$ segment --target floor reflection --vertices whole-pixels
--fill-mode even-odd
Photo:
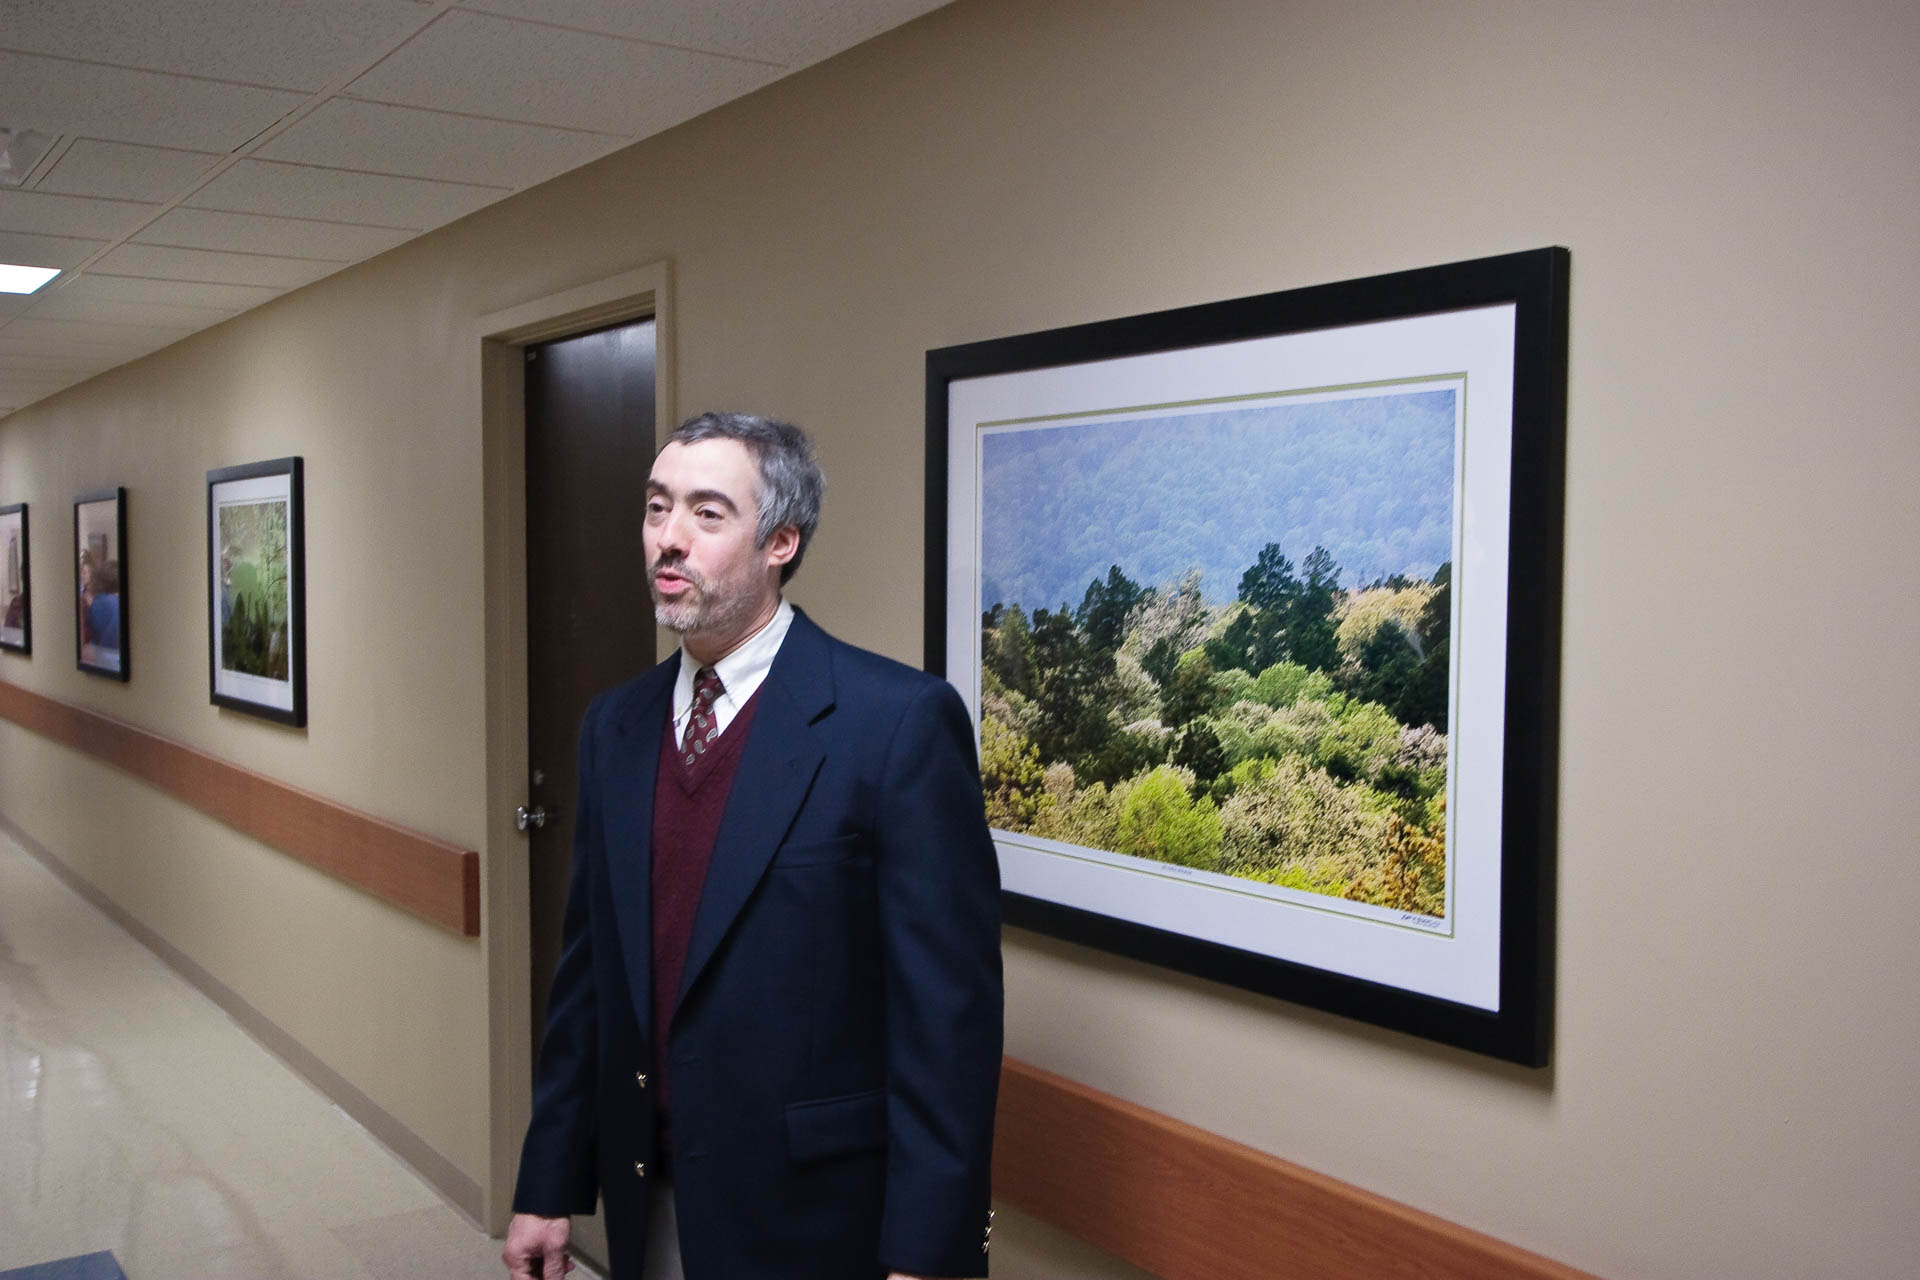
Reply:
[[[362,1280],[372,1277],[490,1277],[500,1271],[497,1242],[490,1241],[304,1081],[254,1043],[220,1010],[0,834],[0,1259],[0,1278],[17,1269],[109,1251],[130,1280]],[[63,1280],[89,1272],[49,1272]]]

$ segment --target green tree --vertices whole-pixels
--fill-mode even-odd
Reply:
[[[1302,587],[1292,562],[1284,555],[1277,543],[1266,543],[1239,581],[1237,599],[1243,607],[1209,645],[1209,655],[1217,670],[1236,668],[1254,673],[1284,657],[1287,650],[1287,629]]]
[[[1179,661],[1171,681],[1165,685],[1161,702],[1161,723],[1175,730],[1215,709],[1216,693],[1213,681],[1213,667],[1203,651],[1192,651]]]
[[[1252,691],[1253,699],[1275,708],[1287,708],[1304,699],[1323,700],[1335,689],[1332,680],[1323,673],[1310,671],[1297,663],[1275,663],[1261,670],[1255,680]]]
[[[1031,630],[1025,614],[1017,603],[1007,608],[996,605],[990,616],[992,623],[983,632],[983,662],[1005,689],[1025,695],[1032,695],[1034,680],[1034,648]]]
[[[1285,648],[1285,635],[1282,614],[1277,610],[1263,610],[1248,606],[1237,609],[1217,636],[1206,641],[1205,652],[1216,670],[1240,669],[1252,673],[1281,656]]]
[[[1188,571],[1179,581],[1147,592],[1128,619],[1125,646],[1132,650],[1155,680],[1163,684],[1171,677],[1174,663],[1181,653],[1203,641],[1209,612],[1201,591],[1202,575],[1198,569]]]
[[[1361,780],[1372,782],[1399,756],[1402,740],[1402,725],[1387,709],[1375,703],[1337,698],[1333,725],[1319,737],[1314,750],[1315,760],[1334,778],[1346,781]]]
[[[1339,591],[1339,571],[1331,555],[1324,547],[1316,546],[1301,565],[1306,579],[1288,610],[1285,627],[1287,658],[1311,669],[1332,670],[1339,664],[1334,613]]]
[[[1432,580],[1435,590],[1422,612],[1418,629],[1423,644],[1424,654],[1408,685],[1401,708],[1403,720],[1413,725],[1428,724],[1443,734],[1449,731],[1451,590],[1451,565],[1448,561],[1437,570]]]
[[[1095,849],[1112,850],[1118,848],[1120,812],[1131,792],[1132,782],[1123,782],[1110,789],[1106,784],[1097,782],[1077,788],[1071,767],[1064,764],[1047,765],[1045,786],[1053,803],[1040,808],[1032,832],[1043,837]]]
[[[1032,629],[1034,689],[1030,736],[1043,762],[1067,761],[1086,776],[1112,781],[1123,775],[1110,758],[1099,758],[1117,729],[1111,710],[1117,701],[1115,652],[1088,647],[1066,610],[1036,609]]]
[[[1043,769],[1037,752],[1025,738],[990,715],[983,715],[981,721],[981,773],[986,812],[990,826],[1012,831],[1025,831],[1033,826],[1042,808],[1055,802],[1045,789]]]
[[[1221,819],[1211,799],[1203,798],[1196,802],[1192,794],[1192,775],[1183,769],[1162,765],[1135,782],[1120,813],[1117,851],[1168,863],[1200,869],[1210,869],[1219,861],[1222,833]]]
[[[1298,595],[1302,585],[1296,574],[1294,566],[1276,543],[1268,543],[1259,552],[1254,565],[1247,569],[1240,580],[1237,599],[1255,609],[1284,611]]]
[[[1445,912],[1445,845],[1444,802],[1435,823],[1426,827],[1418,826],[1397,815],[1389,817],[1383,839],[1383,853],[1379,860],[1360,874],[1345,890],[1345,897],[1375,905],[1437,917]]]
[[[1269,880],[1273,873],[1291,869],[1318,885],[1350,883],[1374,858],[1387,817],[1366,804],[1367,787],[1343,787],[1323,770],[1295,755],[1279,761],[1268,775],[1236,790],[1221,811],[1223,826],[1222,855],[1218,871]]]
[[[1182,650],[1177,640],[1170,636],[1164,636],[1150,644],[1141,660],[1141,666],[1157,683],[1164,686],[1172,679]]]
[[[1431,603],[1441,588],[1429,583],[1406,584],[1381,585],[1350,596],[1343,605],[1336,637],[1341,656],[1338,680],[1341,688],[1353,697],[1382,704],[1406,724],[1428,723],[1432,711],[1420,676],[1428,644],[1424,631],[1432,624]]]
[[[1198,785],[1209,786],[1227,767],[1226,757],[1218,735],[1210,720],[1203,717],[1186,726],[1178,733],[1171,759],[1175,765],[1190,770],[1195,776]]]
[[[1077,757],[1074,763],[1076,773],[1087,780],[1114,784],[1139,774],[1165,761],[1171,736],[1157,726],[1139,727],[1111,726],[1101,744]]]
[[[1124,574],[1117,564],[1111,566],[1104,582],[1096,579],[1090,583],[1074,619],[1091,648],[1108,651],[1118,649],[1124,637],[1127,618],[1151,593]]]

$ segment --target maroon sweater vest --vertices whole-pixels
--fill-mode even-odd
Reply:
[[[683,975],[694,922],[723,815],[758,701],[757,689],[709,751],[687,766],[669,717],[664,734],[654,796],[651,869],[654,1070],[662,1109],[668,1104],[668,1044],[671,1018]]]

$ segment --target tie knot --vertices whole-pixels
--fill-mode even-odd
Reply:
[[[724,689],[714,667],[707,666],[697,670],[694,683],[694,696],[696,701],[711,704]]]

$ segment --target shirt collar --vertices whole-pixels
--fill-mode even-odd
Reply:
[[[742,708],[764,682],[795,615],[792,605],[782,598],[770,620],[759,630],[715,663],[714,667],[723,687],[718,703],[726,717]],[[674,692],[674,719],[677,725],[691,711],[696,665],[682,648]]]

